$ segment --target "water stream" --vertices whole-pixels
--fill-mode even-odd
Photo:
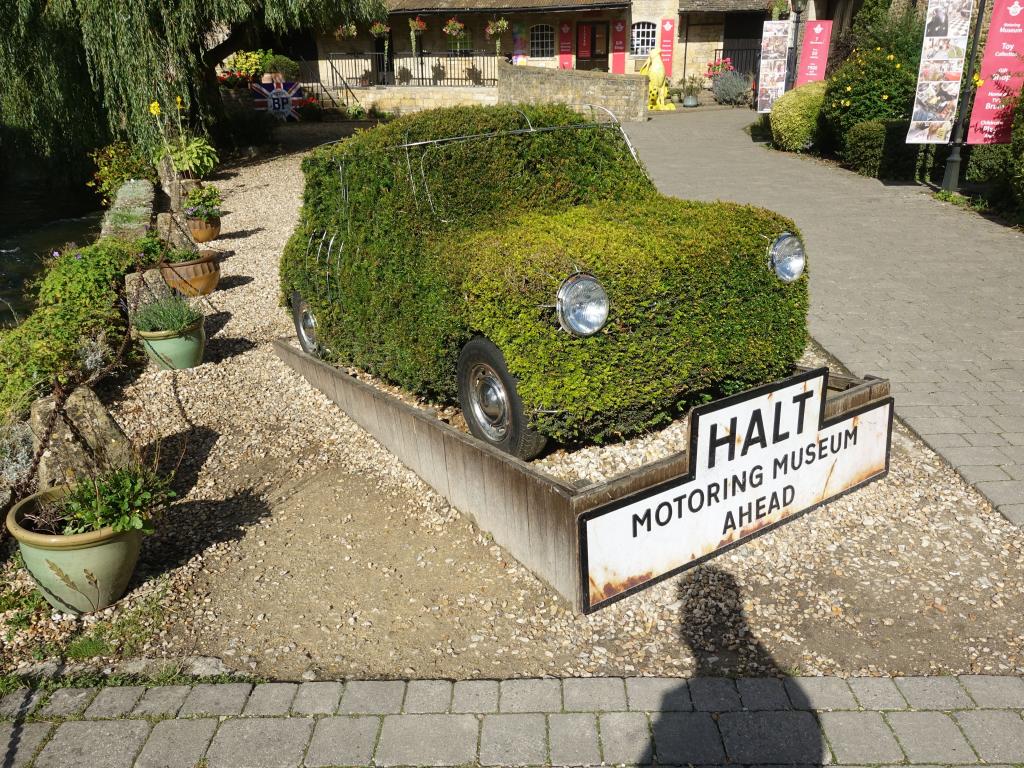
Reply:
[[[98,234],[102,212],[97,211],[80,217],[61,219],[15,233],[0,236],[0,326],[9,326],[24,318],[32,310],[31,299],[25,294],[26,285],[39,274],[43,267],[44,259],[55,250],[62,249],[68,242],[83,246],[93,241]]]

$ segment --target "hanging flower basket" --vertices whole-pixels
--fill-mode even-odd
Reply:
[[[450,37],[457,38],[461,38],[465,32],[465,24],[457,19],[456,17],[451,17],[445,24],[443,28],[443,32]]]
[[[499,37],[508,30],[509,22],[504,18],[489,20],[485,28],[485,32],[487,39],[491,39],[493,37]]]
[[[426,23],[419,15],[413,19],[409,19],[410,32],[418,36],[422,34],[428,28]]]
[[[387,24],[381,21],[375,21],[370,26],[369,31],[372,36],[379,39],[388,35],[391,30]]]
[[[357,37],[358,31],[355,22],[347,22],[338,27],[335,32],[335,37],[338,39],[351,39]]]

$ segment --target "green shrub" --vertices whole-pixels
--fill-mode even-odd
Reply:
[[[286,81],[293,82],[297,80],[300,73],[300,69],[298,63],[289,57],[278,54],[267,57],[264,61],[264,73],[279,73],[283,75]]]
[[[888,121],[872,120],[856,125],[848,132],[845,146],[841,155],[844,165],[862,175],[881,179],[912,180],[916,177],[920,149],[919,145],[905,143],[909,124],[905,121]]]
[[[969,145],[966,167],[964,176],[967,181],[980,184],[991,184],[998,188],[1006,189],[1009,182],[1013,163],[1013,156],[1010,144],[993,144],[991,145]]]
[[[749,75],[735,70],[728,70],[715,75],[712,79],[712,92],[717,103],[729,105],[744,105],[750,102],[752,95],[752,81]]]
[[[826,84],[824,80],[807,84],[787,92],[774,103],[769,117],[773,142],[776,147],[785,151],[798,152],[805,151],[817,145]]]
[[[201,320],[203,316],[201,312],[192,306],[189,302],[179,295],[173,295],[158,300],[143,304],[133,313],[132,324],[137,330],[145,332],[181,332]]]
[[[303,162],[306,180],[301,222],[281,258],[281,282],[285,297],[298,290],[317,313],[317,336],[330,359],[362,368],[427,397],[449,401],[456,395],[456,359],[463,344],[475,333],[484,333],[502,348],[536,425],[555,438],[602,437],[633,432],[673,416],[675,405],[712,386],[729,390],[780,374],[796,359],[805,344],[806,280],[783,286],[767,268],[764,241],[794,224],[768,211],[729,204],[688,203],[661,197],[634,160],[616,128],[591,124],[564,106],[520,106],[534,126],[575,125],[579,128],[404,150],[395,148],[401,143],[527,127],[519,106],[450,108],[409,115],[314,152]],[[583,340],[560,331],[552,306],[559,283],[577,269],[591,271],[608,287],[613,312],[604,331]],[[343,234],[344,248],[328,256],[330,236]]]
[[[104,206],[110,206],[118,189],[129,179],[146,179],[152,181],[156,180],[155,169],[147,157],[126,142],[119,141],[92,152],[89,156],[96,165],[97,169],[88,185],[96,190],[100,195]]]
[[[160,245],[154,240],[131,243],[107,237],[87,247],[66,250],[49,264],[39,284],[37,308],[24,322],[0,336],[0,421],[24,414],[33,399],[48,390],[57,379],[65,380],[83,370],[86,361],[81,354],[84,342],[91,340],[108,348],[117,344],[125,328],[123,314],[117,305],[119,288],[124,276],[135,264],[141,253],[144,261],[151,261],[153,250]]]
[[[915,4],[903,3],[897,10],[891,0],[866,0],[854,18],[851,31],[851,40],[855,49],[867,51],[878,49],[892,53],[916,74],[924,35],[924,14],[918,12]]]
[[[847,134],[854,125],[873,120],[908,120],[911,113],[916,83],[916,73],[912,67],[892,53],[882,50],[858,50],[827,80],[823,106],[824,125],[837,148],[842,152]]]

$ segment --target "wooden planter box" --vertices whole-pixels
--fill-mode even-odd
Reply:
[[[589,602],[581,560],[582,517],[604,506],[688,473],[690,463],[687,450],[651,463],[607,481],[576,485],[549,476],[518,459],[501,452],[425,412],[306,353],[283,338],[274,343],[277,356],[340,407],[425,482],[581,612],[595,609]],[[872,377],[861,379],[830,375],[823,415],[829,420],[864,410],[870,404],[881,406],[889,397],[889,381]]]

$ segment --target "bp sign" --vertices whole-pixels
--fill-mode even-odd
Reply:
[[[888,469],[893,409],[892,398],[879,399],[832,420],[824,419],[828,369],[818,369],[694,409],[690,425],[689,471],[685,476],[582,515],[579,520],[584,611],[592,611],[697,564],[745,540],[841,494],[884,476]]]
[[[297,108],[306,102],[301,85],[297,83],[284,83],[275,81],[270,83],[249,83],[254,95],[254,108],[258,111],[265,111],[282,121],[299,119]]]

